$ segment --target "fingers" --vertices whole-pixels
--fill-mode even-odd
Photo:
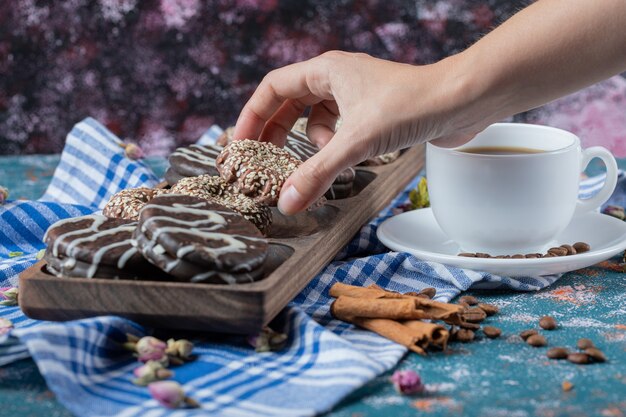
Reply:
[[[296,99],[287,99],[265,125],[259,138],[260,141],[266,142],[270,142],[279,147],[283,147],[285,143],[287,134],[291,129],[296,121],[303,113],[306,107],[303,103]]]
[[[243,108],[235,127],[234,139],[249,138],[259,138],[267,122],[270,121],[288,99],[296,99],[305,106],[315,104],[323,100],[332,98],[327,75],[326,65],[320,65],[320,57],[291,65],[269,72]],[[284,125],[290,113],[279,112],[275,121],[279,126]],[[271,127],[267,134],[271,136],[274,134]]]
[[[323,101],[311,107],[312,108],[307,123],[307,135],[312,142],[316,144],[319,148],[323,148],[330,141],[334,134],[339,112],[335,101]]]
[[[316,154],[300,166],[285,183],[280,193],[278,204],[278,208],[283,214],[292,215],[305,209],[318,199],[328,190],[339,173],[349,167],[355,165],[363,159],[363,150],[358,147],[351,147],[346,137],[340,136],[342,132],[337,132],[334,138]]]

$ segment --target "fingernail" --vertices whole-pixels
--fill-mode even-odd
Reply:
[[[293,185],[289,185],[286,189],[282,189],[280,193],[278,204],[278,208],[281,213],[287,215],[295,214],[303,204],[303,200],[302,196],[298,191]]]

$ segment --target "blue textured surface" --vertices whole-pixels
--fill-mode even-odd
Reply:
[[[379,377],[348,398],[330,415],[337,416],[430,415],[434,416],[463,415],[557,416],[576,415],[621,416],[626,408],[626,281],[615,260],[599,266],[567,274],[552,287],[537,293],[474,293],[483,300],[499,305],[503,312],[487,321],[503,329],[503,336],[497,340],[483,340],[467,345],[455,345],[447,354],[432,354],[428,359],[410,354],[399,365],[399,369],[414,369],[420,373],[428,388],[427,393],[416,397],[404,397],[395,393],[388,381],[389,373]],[[0,369],[0,416],[42,415],[61,416],[70,415],[54,399],[32,361],[25,360]],[[523,343],[516,335],[520,330],[536,327],[539,316],[551,313],[561,324],[560,329],[545,333],[551,346],[559,345],[573,347],[579,337],[590,337],[608,355],[609,363],[582,366],[560,361],[550,361],[545,358],[546,348],[532,348]],[[36,198],[43,192],[58,160],[55,156],[20,158],[8,157],[0,158],[0,182],[11,189],[14,197]],[[566,379],[574,384],[572,392],[562,392],[561,385]],[[148,161],[160,174],[164,165],[162,160]]]

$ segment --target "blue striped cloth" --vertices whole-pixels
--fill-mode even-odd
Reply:
[[[337,256],[281,313],[280,318],[289,337],[286,347],[279,352],[257,353],[245,342],[245,337],[211,335],[195,340],[197,360],[176,368],[174,379],[182,384],[187,394],[201,403],[203,409],[173,411],[162,408],[149,396],[147,388],[132,385],[132,371],[138,364],[121,346],[127,332],[140,336],[154,332],[125,319],[110,316],[60,323],[37,321],[26,318],[17,307],[0,307],[0,316],[12,320],[16,327],[11,333],[0,337],[0,365],[31,356],[59,401],[75,414],[82,416],[176,416],[199,415],[230,416],[310,416],[329,410],[344,397],[379,374],[394,367],[406,352],[405,348],[372,333],[333,319],[329,313],[328,289],[337,281],[362,286],[374,283],[389,289],[404,292],[430,287],[437,288],[436,300],[447,301],[472,286],[513,288],[520,290],[537,290],[553,283],[559,277],[513,279],[426,262],[404,253],[388,252],[375,237],[376,226],[391,215],[391,208],[407,201],[408,191],[417,184],[417,177],[396,200],[373,221],[365,226]],[[0,287],[16,286],[18,274],[36,261],[37,253],[44,248],[42,238],[47,227],[60,219],[98,211],[111,195],[123,188],[156,185],[157,179],[144,164],[125,158],[119,139],[93,119],[86,119],[75,126],[68,136],[64,152],[49,188],[40,201],[10,202],[0,208]],[[222,130],[213,126],[201,139],[205,142],[214,140]],[[595,186],[596,178],[583,185],[582,193]],[[24,252],[23,256],[11,257],[9,252]]]

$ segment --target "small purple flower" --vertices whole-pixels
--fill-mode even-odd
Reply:
[[[145,156],[143,150],[137,145],[133,143],[130,143],[125,145],[125,156],[132,160],[137,160],[141,159]]]
[[[13,323],[9,320],[4,318],[0,318],[0,335],[3,335],[8,333],[13,327]]]
[[[612,205],[608,205],[603,209],[603,213],[616,218],[623,220],[626,218],[626,215],[624,207]]]
[[[395,388],[399,393],[407,395],[423,392],[424,386],[419,375],[415,371],[409,370],[398,370],[392,375],[391,380]]]
[[[152,382],[161,380],[169,378],[173,376],[173,372],[165,368],[161,362],[151,360],[147,362],[143,365],[133,370],[133,374],[135,375],[136,379],[132,381],[135,385],[145,386]]]
[[[5,203],[9,196],[9,191],[7,188],[0,186],[0,205]]]
[[[198,402],[186,396],[180,384],[174,381],[158,381],[147,385],[151,396],[163,406],[171,409],[178,408],[184,405],[188,407],[197,408],[200,406]]]
[[[18,299],[19,293],[17,288],[13,287],[7,287],[3,288],[0,288],[0,305],[7,306],[14,306],[18,305]]]
[[[163,359],[167,347],[166,343],[154,337],[150,336],[145,336],[140,339],[136,344],[135,348],[137,353],[138,360],[144,362],[151,360],[159,361]]]

